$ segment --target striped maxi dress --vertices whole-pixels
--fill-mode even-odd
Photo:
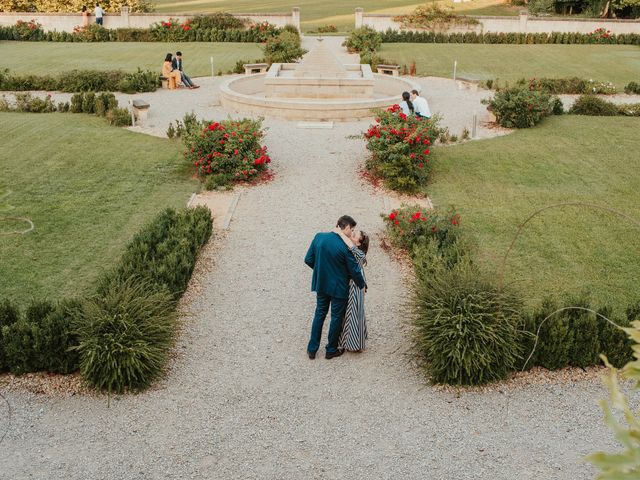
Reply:
[[[350,279],[348,304],[346,309],[342,332],[339,341],[339,348],[343,348],[350,351],[358,351],[365,349],[365,342],[368,336],[367,332],[364,302],[365,297],[364,290],[360,288]],[[361,268],[364,278],[364,265],[366,258],[365,254],[361,250],[354,246],[351,250]]]

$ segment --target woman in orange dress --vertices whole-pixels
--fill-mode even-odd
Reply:
[[[172,54],[168,53],[165,58],[162,68],[162,76],[168,79],[169,85],[169,89],[176,89],[181,82],[181,74],[179,70],[173,69],[172,62]]]
[[[85,29],[87,27],[89,23],[89,19],[90,13],[85,4],[85,6],[82,7],[82,25]]]

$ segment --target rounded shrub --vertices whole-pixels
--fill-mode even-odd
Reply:
[[[172,296],[165,290],[155,290],[143,281],[131,277],[120,282],[111,282],[104,294],[84,301],[74,321],[75,328],[79,343],[75,348],[80,356],[80,370],[85,380],[95,388],[119,393],[127,389],[138,389],[147,387],[160,373],[165,364],[174,334],[175,322],[174,304]]]
[[[519,301],[509,293],[498,291],[495,285],[484,279],[479,270],[467,259],[462,259],[451,268],[435,265],[431,269],[431,274],[420,279],[416,288],[414,300],[414,317],[416,347],[433,381],[437,383],[460,385],[477,385],[505,378],[514,368],[521,352],[518,340],[518,330],[522,321]],[[434,257],[434,264],[439,261]]]
[[[363,26],[352,31],[346,40],[343,45],[351,52],[372,52],[378,50],[382,43],[382,35],[371,27],[367,26]]]
[[[532,127],[541,122],[543,118],[552,114],[554,110],[558,111],[558,105],[554,98],[545,91],[532,91],[525,87],[515,87],[498,91],[492,99],[483,101],[494,114],[498,123],[502,126],[508,128],[527,128]]]
[[[618,107],[614,104],[593,95],[581,95],[570,108],[569,113],[579,115],[602,116],[614,116],[618,115]]]

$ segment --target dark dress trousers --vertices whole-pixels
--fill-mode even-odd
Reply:
[[[311,352],[316,352],[320,345],[324,321],[331,306],[331,319],[326,350],[330,354],[336,351],[341,330],[349,292],[349,280],[353,279],[358,287],[362,289],[366,286],[362,271],[354,256],[338,234],[331,232],[326,233],[318,233],[314,238],[305,257],[305,263],[313,269],[312,282],[312,289],[317,295],[317,303],[311,331],[311,335],[307,350]]]

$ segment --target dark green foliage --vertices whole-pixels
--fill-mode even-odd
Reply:
[[[492,111],[496,117],[496,121],[502,126],[508,128],[526,128],[534,126],[543,120],[543,118],[552,114],[557,107],[555,99],[544,91],[532,91],[524,87],[516,87],[497,91],[492,100],[484,100],[483,103],[488,104],[488,109]]]
[[[124,74],[118,83],[117,90],[124,93],[153,92],[158,88],[160,80],[158,74],[149,70],[145,71],[139,68],[138,68],[136,72]]]
[[[106,117],[110,125],[119,127],[126,126],[130,126],[132,123],[131,114],[128,109],[116,107],[112,109],[107,112]]]
[[[629,327],[629,322],[627,318],[615,316],[611,307],[604,307],[597,312],[617,325],[614,325],[602,317],[598,317],[598,335],[600,344],[599,353],[604,354],[612,365],[617,368],[620,368],[633,359],[633,357],[630,340],[627,335],[620,327]]]
[[[637,320],[640,320],[640,302],[629,306],[625,311],[627,319],[630,322]]]
[[[53,76],[49,75],[38,76],[34,75],[17,76],[10,73],[6,68],[0,75],[0,90],[15,91],[29,91],[36,90],[59,91],[72,93],[77,92],[121,91],[127,93],[155,91],[159,82],[157,73],[148,70],[143,72],[140,68],[137,72],[128,73],[117,71],[74,70]]]
[[[504,378],[514,369],[521,352],[518,343],[518,327],[521,322],[520,306],[516,298],[506,292],[498,292],[494,284],[484,279],[479,270],[467,260],[461,260],[452,269],[438,264],[434,258],[433,274],[420,279],[416,289],[414,303],[417,349],[423,359],[434,382],[461,385],[478,385]]]
[[[444,33],[429,31],[400,31],[390,29],[381,34],[383,43],[454,43],[497,44],[591,44],[602,43],[602,39],[590,34],[553,32],[549,33],[498,33],[492,32],[478,33],[474,32]],[[640,45],[640,34],[613,34],[606,39],[606,43],[622,45]]]
[[[640,83],[638,82],[630,82],[630,83],[626,85],[624,89],[625,93],[630,94],[640,94]]]
[[[378,50],[382,43],[382,35],[371,27],[367,26],[363,26],[351,32],[343,45],[351,52],[373,52]]]
[[[269,38],[263,48],[265,58],[268,63],[291,63],[295,62],[303,56],[307,51],[301,47],[301,40],[299,34],[286,31],[281,33],[276,37]]]
[[[48,301],[44,301],[34,300],[28,306],[25,312],[25,318],[27,322],[39,325],[41,325],[46,317],[55,309],[52,303]]]
[[[546,298],[538,309],[534,310],[531,316],[533,320],[528,324],[534,328],[533,334],[538,334],[538,340],[535,353],[535,361],[534,363],[550,370],[560,369],[568,366],[570,352],[572,347],[573,335],[570,329],[569,319],[560,312],[553,314],[560,308],[554,299]],[[527,357],[531,352],[526,352]]]
[[[222,30],[235,29],[241,29],[245,27],[245,23],[243,19],[235,17],[228,13],[213,13],[215,14],[201,15],[197,16],[190,21],[190,27],[195,30],[210,29],[218,29]]]
[[[83,302],[75,322],[79,343],[76,349],[80,355],[80,370],[85,380],[95,388],[121,393],[127,388],[136,389],[147,387],[160,373],[165,364],[175,330],[175,319],[173,298],[167,291],[157,290],[140,279],[130,278],[117,282],[113,282],[99,295]]]
[[[587,310],[592,310],[588,297],[584,296],[572,298],[565,302],[566,306],[577,307],[562,312],[569,321],[569,327],[573,337],[569,354],[569,365],[577,367],[585,367],[599,363],[600,344],[598,336],[598,326],[596,315],[592,312]]]
[[[101,93],[96,95],[95,100],[94,113],[99,116],[103,117],[106,116],[107,112],[117,107],[118,103],[113,93]]]
[[[46,301],[33,301],[21,316],[14,307],[11,317],[13,322],[1,329],[5,354],[0,354],[4,359],[3,366],[16,374],[44,370],[61,373],[68,373],[77,370],[78,362],[77,353],[70,350],[77,343],[70,327],[71,311],[77,303],[70,301],[64,301],[56,305]]]
[[[6,357],[3,336],[3,327],[9,327],[18,321],[20,315],[16,306],[7,299],[0,301],[0,373],[9,367]]]
[[[95,104],[96,98],[94,92],[89,92],[84,94],[83,98],[82,107],[82,113],[91,114],[95,113]]]
[[[212,231],[211,213],[205,206],[177,211],[170,209],[164,211],[138,233],[127,247],[115,272],[102,280],[99,293],[103,294],[110,289],[110,285],[131,277],[141,278],[156,290],[168,290],[174,299],[178,299],[186,288],[194,267],[198,251],[208,240]]]
[[[84,95],[81,93],[76,93],[71,97],[70,112],[73,113],[82,113],[82,109],[84,100]]]
[[[36,348],[36,339],[39,334],[39,326],[21,319],[11,325],[2,327],[2,337],[4,349],[4,353],[9,371],[15,374],[21,374],[36,371],[40,369],[40,356]]]
[[[592,95],[581,95],[570,108],[569,113],[579,115],[606,116],[614,116],[618,115],[618,107],[612,103]]]

